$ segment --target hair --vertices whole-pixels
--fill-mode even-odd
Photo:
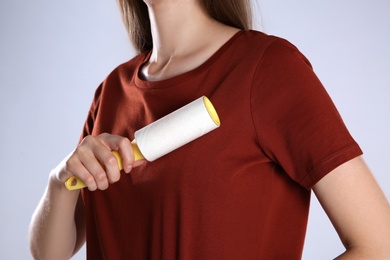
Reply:
[[[148,9],[146,4],[141,0],[117,0],[124,24],[131,40],[135,48],[138,52],[143,52],[151,50],[153,46]],[[198,0],[199,3],[210,17],[224,24],[244,30],[248,30],[252,28],[252,17],[251,4],[250,0]]]

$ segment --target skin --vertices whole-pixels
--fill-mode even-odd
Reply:
[[[389,259],[390,255],[390,206],[385,196],[362,157],[357,157],[338,167],[331,172],[315,185],[313,189],[319,201],[330,219],[347,251],[336,259]]]
[[[211,56],[227,41],[239,30],[219,23],[207,16],[201,9],[197,2],[192,0],[153,1],[147,0],[146,3],[148,4],[151,23],[153,42],[154,46],[151,57],[148,62],[142,69],[142,74],[144,78],[150,81],[162,80],[176,76],[193,69],[199,66]],[[175,28],[173,36],[172,34],[172,28]]]
[[[107,134],[86,137],[71,154],[64,159],[50,174],[47,188],[33,216],[30,227],[30,245],[32,254],[35,259],[68,259],[78,251],[85,242],[86,235],[84,217],[85,212],[80,197],[80,191],[68,191],[64,185],[64,181],[71,176],[76,176],[83,180],[91,191],[98,189],[103,190],[121,178],[116,160],[110,151],[118,150],[122,158],[125,172],[130,173],[131,169],[145,163],[145,161],[134,162],[134,158],[130,140],[124,137]],[[387,200],[364,161],[359,157],[348,162],[335,169],[322,179],[313,189],[320,202],[328,215],[346,248],[346,252],[337,259],[387,259],[390,255],[390,208]],[[142,76],[147,80],[153,81],[166,79],[194,69],[204,62],[230,38],[239,30],[217,23],[206,15],[195,0],[144,0],[149,9],[154,47],[150,60],[142,69]],[[176,28],[173,35],[171,28]]]
[[[91,136],[87,136],[74,151],[65,158],[50,174],[47,188],[36,210],[33,215],[30,227],[30,244],[31,252],[35,259],[68,259],[78,251],[85,242],[86,235],[84,218],[85,214],[84,209],[79,190],[73,191],[67,190],[64,184],[65,180],[72,176],[76,176],[83,180],[90,191],[98,189],[103,190],[107,189],[110,183],[116,183],[120,178],[120,173],[116,158],[111,151],[118,150],[121,155],[125,172],[129,173],[132,169],[145,163],[145,159],[135,162],[132,147],[129,139],[119,136],[108,134],[102,134],[95,137]]]

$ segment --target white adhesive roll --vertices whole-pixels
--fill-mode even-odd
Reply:
[[[196,139],[220,126],[220,122],[216,111],[207,97],[202,97],[179,109],[135,132],[135,141],[146,160],[153,161],[178,148]]]

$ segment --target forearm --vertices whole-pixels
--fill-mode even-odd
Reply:
[[[35,259],[69,259],[72,255],[74,253],[77,241],[77,234],[75,216],[75,211],[80,191],[69,191],[62,185],[53,180],[50,180],[45,192],[36,210],[33,215],[30,227],[30,244],[31,252]]]

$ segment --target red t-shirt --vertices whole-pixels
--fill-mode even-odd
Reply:
[[[141,54],[116,68],[98,88],[82,135],[97,135],[104,132],[125,136],[133,140],[135,131],[203,95],[209,97],[220,116],[221,127],[157,160],[135,169],[128,175],[123,174],[120,180],[104,191],[83,191],[87,222],[87,259],[260,259],[301,259],[308,216],[311,187],[329,172],[341,164],[361,154],[361,150],[351,137],[331,100],[313,71],[309,62],[295,47],[285,40],[253,31],[240,31],[201,66],[191,71],[170,79],[154,82],[147,82],[138,77],[140,66],[147,61],[150,54]]]

